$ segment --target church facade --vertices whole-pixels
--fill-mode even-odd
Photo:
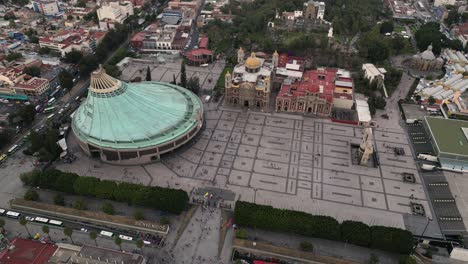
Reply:
[[[227,72],[225,76],[225,103],[235,106],[245,107],[249,109],[253,108],[261,110],[265,110],[269,109],[271,90],[272,72],[273,68],[271,64],[267,62],[262,58],[256,57],[255,53],[252,53],[246,60],[245,57],[244,51],[240,48],[237,55],[237,61],[238,63],[234,68],[232,73]],[[278,58],[277,52],[275,57]]]

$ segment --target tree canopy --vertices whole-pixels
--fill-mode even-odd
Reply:
[[[439,23],[435,22],[428,22],[420,27],[415,34],[415,38],[417,42],[417,46],[420,51],[425,51],[430,44],[434,48],[432,49],[435,54],[439,55],[443,48],[450,48],[458,50],[462,50],[462,43],[458,39],[454,40],[449,39],[440,31],[440,27]]]

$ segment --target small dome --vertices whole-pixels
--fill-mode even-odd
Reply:
[[[256,57],[255,53],[252,52],[251,56],[245,61],[245,66],[249,68],[256,68],[260,67],[261,63],[261,61],[260,59]]]

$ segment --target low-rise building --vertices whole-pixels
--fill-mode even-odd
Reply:
[[[185,32],[176,26],[172,26],[168,25],[162,27],[158,27],[157,24],[154,24],[149,26],[144,30],[136,34],[131,38],[130,43],[132,47],[139,50],[144,53],[165,52],[180,52],[184,47],[188,39],[189,34]]]
[[[57,243],[58,247],[50,258],[48,263],[53,264],[107,264],[111,263],[138,264],[143,264],[147,263],[146,259],[142,255],[134,253],[125,252],[87,245],[81,246],[69,245],[71,244]]]
[[[89,31],[82,29],[78,29],[74,30],[64,30],[53,36],[49,36],[43,37],[39,39],[39,47],[47,47],[52,50],[60,53],[62,57],[66,55],[64,54],[73,50],[72,49],[80,50],[84,49],[89,48],[89,40],[88,42],[89,35]]]
[[[335,69],[319,68],[317,69],[304,72],[304,76],[300,81],[289,83],[284,83],[281,87],[280,91],[276,99],[276,111],[288,112],[305,113],[320,116],[330,116],[333,107],[351,109],[353,102],[353,82],[349,72],[341,69]]]
[[[364,73],[364,77],[371,82],[375,81],[373,80],[377,80],[382,83],[385,78],[385,76],[386,70],[383,68],[377,68],[374,64],[370,63],[365,63],[367,64],[363,64],[362,69]]]
[[[24,239],[17,237],[12,240],[7,248],[3,250],[0,254],[0,263],[30,264],[44,264],[48,263],[49,258],[53,255],[57,248],[58,247],[54,245],[49,243],[43,243],[39,241]]]
[[[468,121],[465,121],[426,116],[424,121],[424,125],[427,133],[430,137],[430,139],[437,155],[442,169],[461,171],[468,171]]]
[[[24,81],[18,83],[11,86],[11,89],[13,89],[15,93],[23,94],[27,96],[30,100],[34,101],[41,98],[42,95],[50,89],[50,84],[48,80],[43,78],[34,77]]]

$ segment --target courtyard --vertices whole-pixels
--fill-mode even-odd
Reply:
[[[374,130],[375,143],[380,163],[378,168],[353,165],[351,159],[351,145],[360,144],[362,135],[362,128],[332,122],[328,120],[291,115],[271,114],[224,109],[218,109],[218,105],[210,104],[206,106],[206,126],[198,140],[162,158],[162,162],[148,165],[127,167],[103,164],[98,161],[89,159],[71,144],[71,149],[79,158],[74,163],[57,165],[59,169],[107,179],[183,189],[191,193],[196,187],[208,186],[231,190],[241,200],[334,217],[339,220],[352,220],[361,221],[371,225],[381,225],[405,228],[404,215],[412,214],[410,203],[422,204],[428,217],[433,217],[404,130],[380,128]],[[415,183],[403,182],[402,172],[412,174],[417,178]],[[405,154],[397,157],[394,153],[394,147],[403,148]]]
[[[150,67],[152,81],[159,81],[168,83],[173,82],[174,77],[179,84],[180,80],[180,73],[182,58],[169,59],[162,63],[157,63],[154,57],[149,57],[143,60],[132,60],[126,67],[122,67],[122,73],[120,79],[124,81],[131,81],[139,78],[142,80],[146,80],[147,67]],[[200,86],[201,87],[208,92],[211,92],[215,86],[217,81],[225,66],[225,60],[217,60],[207,66],[208,67],[199,67],[186,65],[186,73],[187,79],[198,77]]]

